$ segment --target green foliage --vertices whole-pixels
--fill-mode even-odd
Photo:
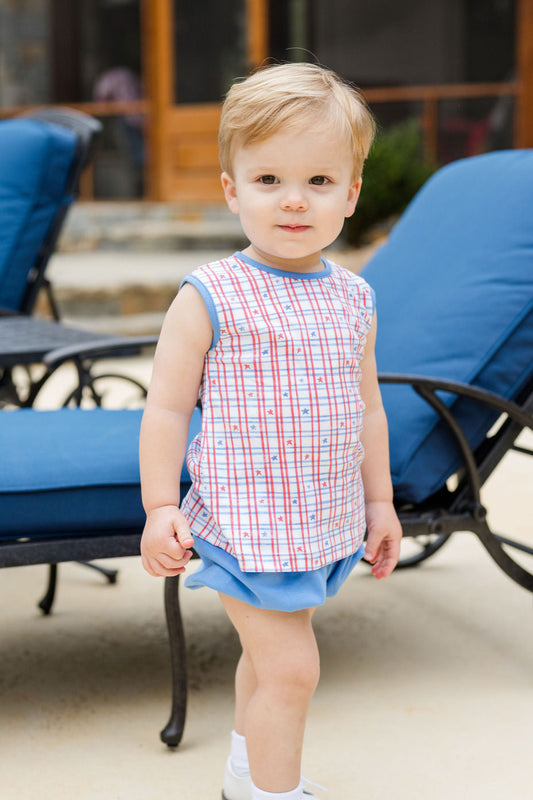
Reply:
[[[423,146],[421,131],[417,119],[412,119],[378,133],[364,167],[362,192],[354,215],[346,221],[345,234],[347,242],[357,246],[364,241],[370,229],[391,218],[399,215],[437,167],[425,161],[422,154]]]

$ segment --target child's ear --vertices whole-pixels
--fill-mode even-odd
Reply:
[[[345,216],[348,217],[352,216],[355,210],[360,193],[362,184],[362,178],[360,177],[357,181],[350,186],[347,203],[346,212]]]
[[[227,205],[234,215],[239,213],[238,201],[235,182],[227,172],[223,172],[221,175],[221,181]]]

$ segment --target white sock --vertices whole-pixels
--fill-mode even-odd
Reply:
[[[252,793],[251,800],[304,800],[303,787],[301,783],[294,789],[288,792],[274,793],[267,792],[256,787],[252,781]]]
[[[233,772],[237,777],[248,777],[250,773],[245,737],[232,730],[231,735],[230,766]]]

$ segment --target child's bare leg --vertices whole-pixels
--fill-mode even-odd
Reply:
[[[238,718],[235,725],[244,725],[240,732],[245,734],[253,783],[265,791],[274,793],[289,791],[297,787],[301,776],[301,758],[307,710],[319,678],[319,654],[311,622],[313,609],[289,613],[258,609],[228,596],[221,595],[221,600],[240,637],[243,651],[236,683]],[[257,682],[254,690],[252,680],[254,673]]]

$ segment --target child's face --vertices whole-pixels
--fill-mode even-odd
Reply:
[[[335,133],[322,128],[281,131],[264,141],[237,148],[233,160],[233,176],[223,172],[222,182],[228,206],[233,213],[240,215],[242,227],[251,244],[245,251],[249,256],[267,265],[290,271],[310,271],[322,269],[320,258],[322,249],[333,242],[341,231],[345,217],[353,215],[362,182],[353,178],[353,162],[349,145]]]

